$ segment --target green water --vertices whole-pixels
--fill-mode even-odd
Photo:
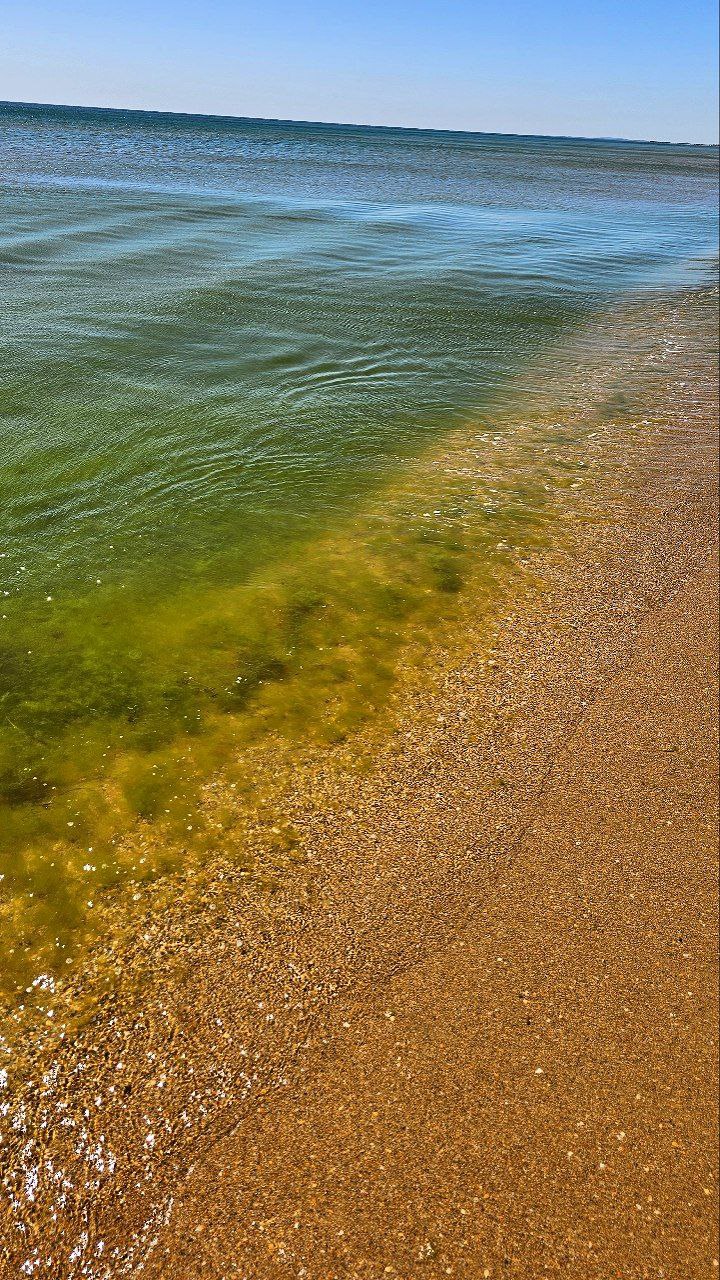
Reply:
[[[655,300],[705,279],[715,242],[715,153],[712,149],[362,129],[6,105],[0,108],[4,304],[0,329],[0,578],[0,862],[6,986],[11,987],[58,963],[88,927],[102,890],[131,879],[127,837],[139,822],[163,832],[143,874],[166,871],[211,847],[197,799],[203,781],[270,736],[287,745],[343,741],[386,707],[404,648],[451,626],[466,586],[490,605],[511,571],[512,555],[551,535],[555,496],[582,480],[582,441],[608,407],[582,414],[589,386],[578,373],[578,338],[629,295]],[[620,381],[612,407],[617,420],[642,411],[641,395]]]

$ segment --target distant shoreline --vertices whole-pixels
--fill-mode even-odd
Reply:
[[[500,139],[571,144],[593,143],[633,147],[649,147],[710,150],[718,150],[719,142],[668,141],[660,139],[639,139],[609,136],[506,133],[490,131],[464,130],[351,122],[317,121],[177,111],[173,110],[60,103],[44,103],[7,100],[0,100],[0,109],[5,108],[33,111],[81,112],[134,117],[148,116],[156,120],[166,118],[199,122],[219,122],[230,124],[280,126],[284,128],[345,130],[349,133],[371,131],[392,135],[397,134],[485,140]]]

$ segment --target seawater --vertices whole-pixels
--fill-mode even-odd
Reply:
[[[274,734],[287,745],[344,740],[386,705],[404,643],[450,623],[465,586],[493,595],[505,574],[505,553],[529,547],[552,526],[552,495],[578,482],[585,382],[577,376],[578,338],[628,297],[655,300],[707,281],[717,248],[716,149],[641,143],[510,137],[4,104],[0,106],[2,310],[0,321],[0,935],[8,991],[63,962],[106,890],[130,882],[138,868],[122,852],[136,824],[156,824],[158,856],[143,874],[167,872],[206,849],[196,789],[241,748]],[[612,411],[619,420],[642,410],[642,393],[622,383],[622,346]],[[459,467],[453,440],[473,442]]]

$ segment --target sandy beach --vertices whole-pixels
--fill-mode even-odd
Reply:
[[[717,1268],[715,960],[716,817],[715,727],[710,714],[714,673],[716,574],[703,570],[641,623],[629,660],[607,681],[553,760],[541,793],[480,907],[419,960],[407,955],[370,1002],[354,1001],[319,1061],[306,1062],[297,1087],[265,1102],[194,1162],[148,1271],[150,1275],[281,1277],[540,1276],[706,1276]]]
[[[407,709],[370,770],[327,771],[311,761],[312,782],[285,796],[286,820],[298,837],[291,856],[267,860],[252,876],[220,860],[198,889],[176,882],[174,899],[148,914],[126,952],[103,960],[113,979],[91,1017],[54,1043],[46,1032],[24,1092],[6,1104],[4,1276],[269,1278],[555,1276],[692,1278],[714,1274],[716,1208],[717,610],[717,461],[710,360],[693,370],[694,391],[672,430],[652,431],[632,455],[632,468],[593,521],[581,510],[568,545],[536,553],[523,588],[483,646],[447,651],[409,691]],[[608,470],[623,474],[621,452]]]

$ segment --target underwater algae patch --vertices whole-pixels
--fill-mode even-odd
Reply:
[[[399,656],[426,652],[439,625],[451,626],[467,589],[477,605],[494,595],[512,547],[537,540],[543,524],[538,493],[499,481],[482,494],[475,459],[466,458],[455,475],[442,462],[425,460],[395,493],[332,536],[303,548],[293,560],[240,587],[182,588],[161,605],[146,607],[117,590],[99,594],[92,614],[77,607],[28,619],[25,632],[0,653],[3,686],[0,740],[0,853],[3,865],[1,927],[5,945],[4,985],[11,990],[63,962],[70,946],[93,929],[93,915],[103,891],[171,871],[217,847],[217,830],[206,825],[198,795],[206,779],[221,770],[252,807],[264,785],[253,764],[253,743],[276,741],[278,759],[288,750],[346,741],[371,719],[388,715]],[[155,827],[140,867],[129,835],[138,825]],[[228,835],[222,851],[232,858],[234,842]]]
[[[559,358],[549,352],[547,369],[535,369],[517,396],[493,407],[481,423],[460,425],[439,448],[406,465],[394,482],[334,532],[296,547],[292,555],[238,585],[180,583],[170,598],[149,602],[116,584],[100,584],[91,608],[45,600],[3,639],[0,745],[0,926],[5,962],[2,981],[6,997],[65,964],[81,943],[108,926],[102,903],[112,899],[115,918],[131,917],[143,883],[222,856],[249,868],[253,855],[247,829],[289,765],[307,750],[364,749],[373,732],[388,733],[397,713],[396,691],[411,671],[422,672],[437,644],[458,645],[467,624],[476,636],[517,578],[532,547],[564,539],[588,476],[600,474],[607,443],[640,426],[658,408],[664,375],[659,360],[667,324],[683,327],[680,303],[664,310],[615,315]],[[264,833],[285,856],[293,853],[293,834],[263,811]],[[221,777],[233,794],[227,813],[208,803],[207,783]],[[588,485],[586,502],[602,518],[601,485]],[[683,303],[694,325],[703,303]]]

